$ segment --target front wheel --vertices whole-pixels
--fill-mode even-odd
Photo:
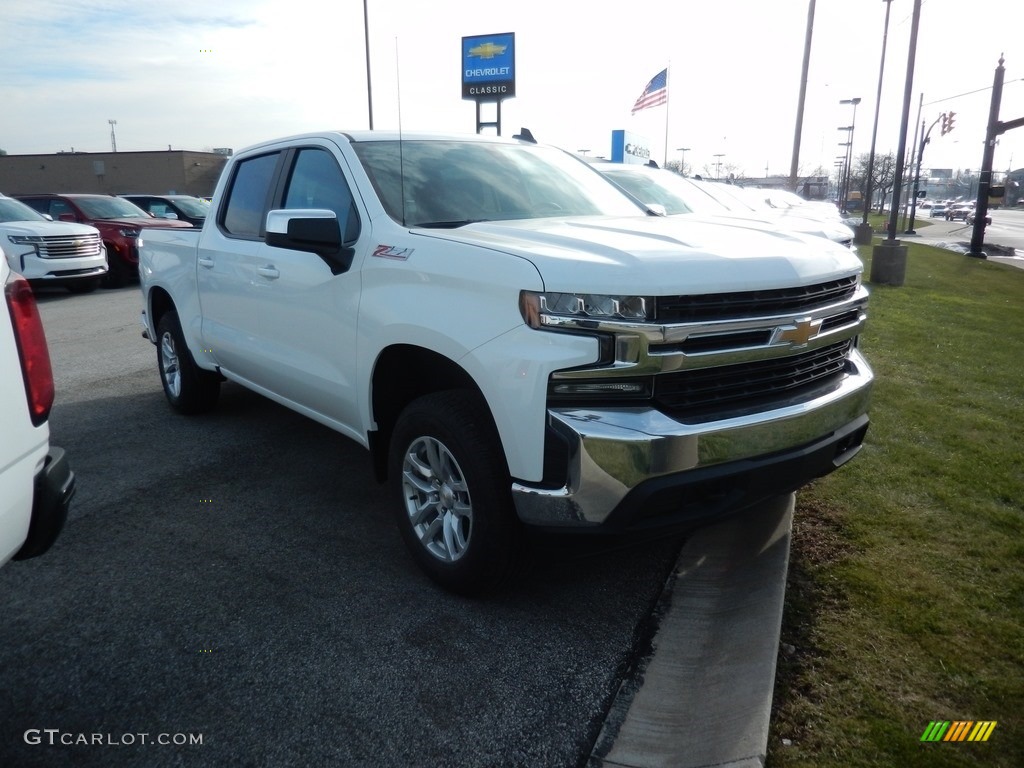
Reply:
[[[157,357],[163,388],[168,401],[173,408],[183,414],[195,414],[211,410],[216,404],[219,396],[220,380],[217,374],[198,368],[186,346],[177,313],[170,311],[161,316],[157,328]]]
[[[446,391],[423,396],[407,406],[397,421],[389,449],[389,478],[397,490],[396,520],[402,536],[419,566],[435,581],[452,592],[474,596],[493,591],[509,581],[518,563],[522,546],[522,529],[512,506],[510,477],[496,431],[486,406],[477,394],[461,391]]]

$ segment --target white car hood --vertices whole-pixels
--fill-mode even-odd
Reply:
[[[613,218],[589,217],[477,223],[450,230],[415,230],[416,234],[495,250],[526,258],[535,265],[544,282],[544,290],[629,295],[712,293],[759,290],[812,284],[862,272],[862,262],[848,249],[821,237],[772,230],[761,224],[723,223],[709,218],[690,215],[664,218],[652,217]]]
[[[98,235],[98,230],[92,226],[68,222],[32,221],[18,221],[16,222],[0,222],[0,232],[5,235],[26,236],[41,236],[46,237],[53,236]]]

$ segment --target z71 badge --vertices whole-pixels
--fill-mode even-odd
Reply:
[[[377,257],[405,261],[411,256],[414,250],[413,248],[399,248],[387,245],[378,245],[371,256]]]

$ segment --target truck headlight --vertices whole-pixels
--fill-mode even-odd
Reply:
[[[608,321],[647,322],[652,319],[654,303],[652,297],[619,295],[549,292],[520,291],[520,311],[526,323],[534,329],[568,326],[579,329],[587,329],[588,325]]]
[[[133,228],[123,228],[118,231],[123,237],[130,238],[138,238],[141,233],[141,230]]]

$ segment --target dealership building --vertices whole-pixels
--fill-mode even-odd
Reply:
[[[231,150],[223,149],[207,152],[169,149],[164,151],[111,152],[61,152],[54,154],[0,155],[0,193],[8,195],[40,193],[171,194],[185,194],[197,196],[211,196]]]

